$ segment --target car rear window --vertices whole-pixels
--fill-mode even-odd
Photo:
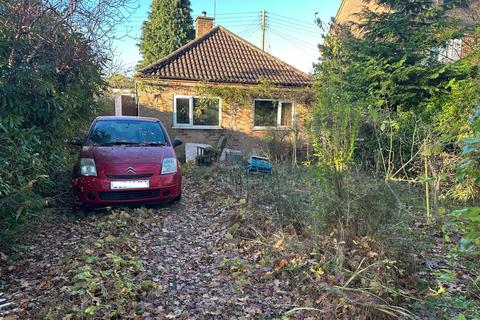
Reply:
[[[118,144],[153,144],[166,144],[166,139],[165,134],[158,122],[131,120],[100,120],[95,122],[94,126],[91,131],[89,137],[89,141],[95,144],[101,145]]]

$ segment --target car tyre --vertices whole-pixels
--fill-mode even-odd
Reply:
[[[174,198],[173,202],[175,202],[176,203],[181,201],[182,197],[182,193],[181,193],[175,198]]]
[[[73,205],[73,214],[78,217],[82,217],[81,218],[88,216],[91,213],[93,212],[93,208],[75,203]]]

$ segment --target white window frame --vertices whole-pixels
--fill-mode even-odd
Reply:
[[[173,100],[174,109],[173,112],[173,128],[182,129],[222,129],[221,125],[222,111],[222,99],[219,97],[200,97],[188,95],[174,95]],[[219,103],[219,113],[218,126],[206,125],[193,125],[194,105],[194,98],[198,99],[205,98],[214,99],[218,99]],[[177,98],[189,99],[189,123],[187,124],[177,123]]]
[[[287,130],[292,129],[295,119],[295,101],[291,100],[268,99],[254,99],[253,102],[253,112],[252,116],[253,126],[253,130]],[[277,115],[277,125],[275,126],[255,126],[255,107],[256,101],[267,101],[278,102]],[[284,103],[291,103],[292,105],[292,125],[288,126],[281,125],[282,114],[283,106]]]

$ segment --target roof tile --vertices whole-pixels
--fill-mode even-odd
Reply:
[[[275,85],[294,86],[304,86],[312,84],[310,76],[265,52],[221,26],[217,26],[199,38],[193,40],[164,58],[140,70],[140,77],[153,76],[162,79],[167,79],[201,81],[208,81],[224,83],[258,84],[264,79]]]

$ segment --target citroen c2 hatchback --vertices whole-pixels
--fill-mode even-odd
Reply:
[[[163,125],[158,119],[151,118],[110,116],[96,118],[91,125],[88,135],[84,140],[78,139],[72,140],[72,144],[81,147],[79,158],[73,169],[72,183],[76,204],[85,207],[102,207],[120,204],[134,204],[168,202],[181,198],[182,177],[180,167],[173,148],[183,143],[179,140],[171,141]]]

